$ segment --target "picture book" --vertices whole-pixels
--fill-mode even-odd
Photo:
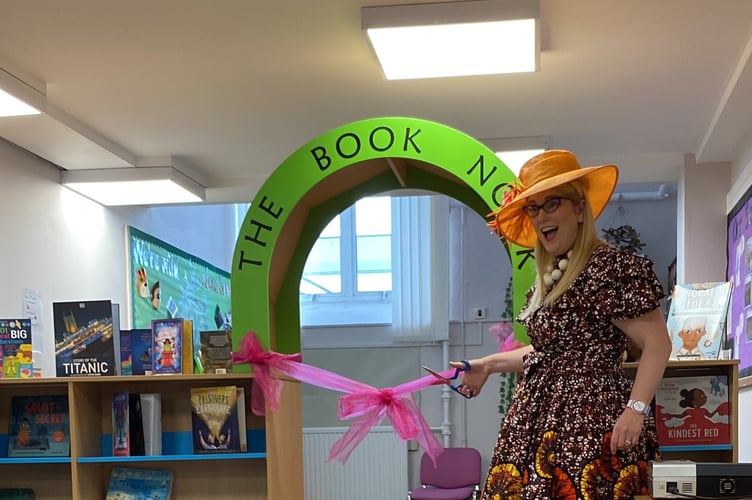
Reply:
[[[66,457],[70,455],[70,435],[68,399],[66,395],[14,396],[11,400],[10,422],[8,436],[8,457]]]
[[[232,372],[232,343],[231,330],[200,331],[200,343],[199,356],[203,373],[212,374],[223,374]]]
[[[151,329],[133,329],[120,331],[121,357],[122,375],[144,375],[152,373],[152,333]]]
[[[194,453],[235,453],[247,450],[247,445],[242,445],[245,441],[246,431],[244,422],[245,412],[245,402],[238,403],[239,392],[237,386],[220,386],[218,387],[193,387],[190,391]],[[240,416],[241,410],[243,414],[242,420]]]
[[[173,472],[165,469],[147,469],[124,467],[114,467],[111,473],[105,500],[169,500],[171,495],[173,480]]]
[[[33,378],[32,331],[31,319],[26,318],[0,319],[0,378],[19,379]]]
[[[113,427],[112,438],[113,456],[145,456],[145,447],[141,401],[140,394],[122,391],[113,394],[112,409],[112,423]]]
[[[82,376],[116,376],[120,360],[116,350],[113,325],[113,304],[108,300],[92,300],[90,301],[64,302],[53,302],[53,316],[55,343],[55,355],[56,373],[57,377]]]
[[[729,417],[729,401],[728,380],[725,375],[709,375],[704,376],[669,377],[662,379],[656,393],[656,418],[659,442],[661,446],[678,446],[730,444]]]
[[[174,318],[172,319],[166,319],[152,320],[152,374],[157,375],[182,374],[182,355],[183,333],[184,322],[182,318]]]
[[[35,493],[33,489],[29,488],[0,488],[0,500],[35,500]]]
[[[667,320],[667,326],[672,342],[672,352],[670,358],[674,360],[694,360],[717,359],[725,340],[728,308],[732,284],[728,282],[715,282],[680,284],[673,289],[671,304]]]

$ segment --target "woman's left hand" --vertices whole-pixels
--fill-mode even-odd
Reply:
[[[634,411],[626,407],[615,423],[612,434],[610,443],[611,453],[614,454],[619,450],[628,449],[638,444],[640,436],[642,432],[645,417]]]

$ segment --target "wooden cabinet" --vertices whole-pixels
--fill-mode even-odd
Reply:
[[[687,459],[697,462],[738,462],[738,456],[738,360],[701,360],[696,361],[669,361],[663,377],[692,377],[721,375],[728,377],[729,418],[729,426],[730,444],[718,445],[674,446],[662,446],[661,450],[665,460]],[[634,376],[638,364],[629,362],[624,364],[625,369]]]
[[[291,477],[302,477],[302,448],[299,383],[284,379],[279,411],[260,418],[247,412],[249,451],[245,453],[222,455],[197,455],[192,453],[192,441],[189,391],[191,387],[233,384],[244,387],[249,408],[253,380],[248,372],[224,375],[200,375],[60,378],[25,380],[0,380],[0,475],[3,487],[32,487],[40,500],[104,498],[111,470],[115,465],[148,468],[165,468],[175,473],[172,499],[278,499],[303,498],[302,481],[290,481]],[[71,456],[58,458],[7,458],[8,429],[11,397],[15,395],[42,395],[65,394],[69,396]],[[124,390],[147,393],[160,393],[162,401],[163,455],[142,457],[111,457],[111,403],[113,393]]]

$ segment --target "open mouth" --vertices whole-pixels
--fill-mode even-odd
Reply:
[[[542,227],[541,232],[543,236],[546,241],[552,241],[555,237],[558,231],[558,227],[551,227],[549,228],[543,228]]]

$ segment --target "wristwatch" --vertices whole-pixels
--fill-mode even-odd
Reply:
[[[633,411],[644,416],[648,416],[650,414],[651,408],[649,405],[642,401],[638,400],[629,400],[626,406]]]

